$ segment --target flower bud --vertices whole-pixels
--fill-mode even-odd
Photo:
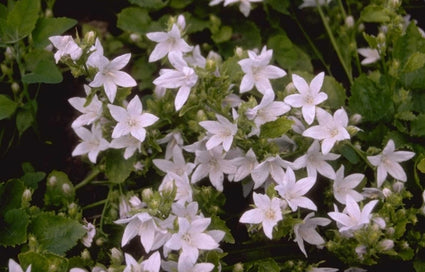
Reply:
[[[9,46],[9,47],[6,48],[5,53],[5,58],[8,62],[9,61],[14,59],[14,50],[13,48]]]
[[[363,32],[365,30],[365,26],[362,22],[360,25],[359,23],[358,30],[359,32]]]
[[[350,123],[354,125],[355,125],[359,124],[362,120],[362,116],[361,115],[356,113],[357,114],[353,114],[350,118]]]
[[[8,66],[4,64],[1,64],[0,67],[2,74],[8,74],[12,71],[8,68]]]
[[[17,82],[13,82],[11,85],[11,88],[14,93],[18,93],[20,90],[20,86]]]
[[[243,272],[244,270],[244,268],[243,263],[236,263],[233,268],[232,272]]]
[[[129,37],[132,42],[137,42],[141,40],[141,38],[140,34],[136,33],[131,33]]]
[[[56,176],[51,176],[48,181],[48,186],[52,186],[56,185],[57,181],[57,180]]]
[[[240,58],[244,57],[243,56],[244,51],[243,50],[242,48],[238,46],[237,48],[236,46],[235,52],[236,56],[238,56]]]
[[[94,31],[90,31],[86,33],[84,37],[84,43],[90,45],[91,45],[95,43],[96,35]]]
[[[393,185],[393,189],[395,193],[400,193],[404,188],[404,183],[399,181],[395,182]]]
[[[67,195],[69,195],[70,194],[72,190],[70,185],[66,183],[65,182],[62,186],[62,191]]]
[[[45,17],[48,18],[53,17],[53,13],[51,9],[47,8],[45,11]]]
[[[377,37],[378,44],[382,45],[385,44],[386,38],[385,34],[382,32],[380,32]]]
[[[81,257],[83,260],[87,260],[87,261],[91,260],[91,256],[89,251],[86,249],[84,249],[81,253]]]
[[[101,237],[97,239],[96,240],[95,242],[97,246],[102,246],[105,242],[105,238]]]
[[[151,188],[147,188],[142,191],[142,198],[144,202],[149,202],[153,197],[153,192]]]
[[[144,205],[144,203],[136,196],[132,196],[129,201],[130,204],[133,208],[138,209],[143,207]]]
[[[392,193],[392,191],[390,189],[386,188],[385,187],[382,191],[383,194],[385,198],[388,198]]]
[[[349,15],[351,16],[347,16],[345,20],[345,23],[348,28],[352,28],[354,25],[354,20],[353,16]]]
[[[114,248],[111,249],[111,260],[112,264],[116,264],[120,265],[123,261],[124,260],[122,252],[118,249],[114,247]]]
[[[389,6],[394,9],[398,9],[401,3],[400,0],[389,0]]]
[[[22,202],[24,203],[28,203],[30,202],[32,198],[32,194],[31,190],[27,189],[25,189],[22,195]]]

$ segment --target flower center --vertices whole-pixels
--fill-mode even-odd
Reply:
[[[138,121],[134,119],[130,118],[127,123],[128,125],[128,126],[132,127],[136,127],[138,125]]]
[[[191,244],[191,238],[190,234],[187,233],[182,236],[182,241],[183,239],[186,243]]]
[[[332,128],[329,129],[329,133],[331,137],[335,137],[337,136],[339,132],[338,128],[334,128],[336,127]]]
[[[270,208],[266,210],[265,213],[265,217],[270,220],[275,220],[276,216],[275,211],[272,209]]]
[[[314,98],[311,94],[307,94],[305,98],[305,102],[308,104],[314,104]]]

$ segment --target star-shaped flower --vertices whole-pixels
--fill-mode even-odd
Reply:
[[[82,113],[76,120],[74,120],[71,126],[75,128],[91,124],[97,120],[102,116],[102,102],[98,98],[96,94],[95,94],[92,99],[90,103],[86,106],[87,98],[79,97],[74,97],[67,100],[77,110]],[[86,93],[88,92],[89,87],[85,85]]]
[[[112,138],[118,138],[130,134],[141,142],[145,141],[146,133],[145,127],[149,126],[155,123],[159,118],[152,114],[148,113],[143,113],[143,107],[141,102],[138,96],[135,96],[128,104],[126,110],[122,107],[110,104],[109,103],[108,107],[113,118],[118,122],[114,129],[112,134]]]
[[[153,81],[154,84],[160,87],[167,88],[179,88],[175,100],[175,107],[177,111],[185,104],[189,96],[191,88],[197,83],[198,77],[194,69],[188,66],[181,53],[177,52],[172,52],[168,55],[171,64],[176,68],[174,69],[160,69],[160,76]]]
[[[99,152],[106,150],[109,146],[109,142],[106,141],[103,137],[101,127],[97,125],[92,125],[91,131],[83,127],[79,127],[73,130],[83,141],[76,146],[72,153],[72,156],[76,156],[86,154],[88,154],[89,159],[92,163],[96,163],[97,155],[98,157]]]
[[[307,177],[300,180],[296,182],[296,178],[294,172],[289,166],[284,176],[280,177],[278,184],[275,189],[283,199],[287,202],[289,206],[294,212],[300,207],[305,208],[316,211],[317,209],[316,205],[307,197],[303,196],[315,185],[316,179],[313,177]]]
[[[245,74],[242,79],[240,86],[240,92],[243,93],[252,90],[255,85],[258,91],[264,95],[272,95],[274,98],[274,93],[269,79],[274,79],[282,77],[286,75],[286,72],[282,69],[278,67],[269,64],[273,54],[273,50],[267,50],[267,46],[264,46],[260,54],[258,56],[253,50],[248,50],[249,59],[243,59],[238,62],[242,69]]]
[[[8,268],[9,268],[9,272],[24,272],[22,267],[12,259],[9,259]],[[25,271],[26,272],[31,272],[31,265],[29,265]]]
[[[335,112],[333,116],[329,113],[321,108],[317,108],[317,118],[319,125],[313,126],[305,130],[302,135],[308,137],[315,139],[322,140],[321,149],[324,155],[328,154],[336,142],[347,139],[350,139],[350,136],[346,128],[348,124],[348,118],[347,114],[343,108],[339,109]]]
[[[309,85],[302,77],[295,74],[292,75],[292,80],[295,87],[299,92],[299,94],[293,94],[285,97],[284,102],[288,104],[293,107],[297,108],[301,107],[304,120],[310,125],[314,120],[316,110],[316,106],[324,101],[328,98],[327,94],[323,92],[320,92],[323,83],[324,77],[324,73],[322,72],[315,76]]]
[[[285,174],[283,168],[288,167],[289,163],[281,158],[278,154],[277,156],[271,156],[267,158],[262,162],[257,165],[252,171],[251,176],[254,182],[254,190],[262,186],[269,176],[276,182],[282,178]]]
[[[353,189],[359,185],[364,178],[364,174],[356,173],[358,174],[352,174],[344,178],[344,165],[340,165],[342,166],[337,170],[335,179],[333,185],[333,191],[335,199],[342,204],[346,204],[345,200],[347,195],[350,195],[351,198],[357,202],[363,200],[363,195]]]
[[[158,251],[155,251],[149,258],[145,260],[140,263],[135,260],[130,254],[125,253],[125,256],[126,266],[123,272],[159,272],[160,270],[161,263],[161,259],[160,255]]]
[[[239,222],[243,223],[256,224],[262,224],[263,230],[266,236],[270,239],[272,239],[272,235],[273,229],[276,224],[283,219],[282,215],[281,206],[281,199],[274,197],[271,199],[266,195],[258,194],[254,192],[253,195],[254,203],[256,208],[246,211],[240,218]]]
[[[380,59],[380,55],[378,50],[377,49],[365,48],[360,48],[356,51],[362,56],[365,57],[361,62],[362,65],[366,65],[374,63]]]
[[[58,49],[54,56],[56,63],[58,63],[61,58],[68,55],[71,59],[75,61],[75,60],[79,59],[82,54],[82,50],[75,42],[72,37],[73,36],[66,35],[64,36],[53,36],[49,37],[49,39],[52,43],[54,47]]]
[[[149,57],[149,62],[154,62],[161,59],[165,56],[171,52],[183,53],[192,51],[192,47],[187,44],[185,40],[181,38],[181,33],[178,25],[174,24],[169,32],[152,32],[145,34],[149,39],[157,43],[154,49],[151,53]]]
[[[231,159],[232,164],[236,166],[238,168],[237,169],[233,177],[233,181],[240,181],[250,175],[253,170],[258,164],[254,151],[253,151],[251,147],[246,153],[245,156],[242,156]]]
[[[231,122],[227,119],[221,115],[216,114],[217,121],[203,121],[198,124],[208,131],[211,135],[206,143],[207,150],[210,150],[215,147],[221,144],[226,152],[229,151],[232,144],[234,135],[237,133],[237,125]]]
[[[93,54],[96,56],[91,59],[90,65],[91,65],[99,69],[95,76],[93,80],[89,85],[92,87],[98,87],[103,86],[104,90],[109,101],[113,104],[116,94],[117,90],[117,86],[124,87],[133,87],[137,85],[136,81],[128,74],[126,72],[120,71],[130,60],[131,54],[126,54],[117,57],[111,61],[102,55],[95,51]]]
[[[399,163],[411,159],[415,154],[414,152],[406,151],[395,151],[395,146],[394,142],[391,138],[380,154],[373,156],[368,156],[367,158],[371,164],[377,167],[377,184],[379,188],[385,180],[388,174],[398,180],[402,181],[406,181],[407,179],[406,173]]]
[[[326,226],[332,221],[327,218],[317,217],[313,218],[314,214],[315,213],[311,212],[303,219],[303,222],[299,223],[294,226],[294,231],[295,237],[294,241],[296,241],[300,249],[304,254],[307,258],[307,254],[304,245],[304,241],[310,244],[319,246],[324,244],[325,241],[316,230],[316,226]]]
[[[378,200],[373,200],[369,202],[364,206],[361,211],[359,205],[350,195],[346,195],[346,206],[343,212],[329,212],[328,215],[339,224],[339,232],[343,233],[351,237],[353,232],[361,228],[370,223],[370,220],[372,216],[371,212],[375,206],[378,202]]]
[[[191,163],[186,163],[185,159],[183,155],[183,151],[179,146],[175,146],[173,150],[173,161],[162,159],[154,159],[153,162],[156,167],[157,167],[167,175],[164,178],[164,180],[170,179],[174,179],[170,176],[171,172],[178,176],[183,177],[183,175],[190,175],[195,167],[195,164]]]
[[[138,149],[139,153],[141,149],[141,143],[138,139],[134,137],[129,134],[117,138],[113,138],[110,144],[110,148],[119,149],[125,148],[124,154],[123,156],[126,160],[132,156]]]
[[[295,170],[297,170],[306,167],[307,169],[308,176],[316,178],[318,171],[322,175],[330,179],[335,179],[335,171],[332,167],[327,161],[330,160],[330,161],[338,159],[341,156],[336,154],[330,153],[324,155],[320,151],[320,146],[319,142],[315,140],[309,148],[306,154],[296,159],[290,166]]]
[[[302,4],[298,7],[301,9],[307,7],[316,7],[317,5],[318,4],[322,6],[323,5],[327,5],[333,0],[303,0],[303,4]]]
[[[261,2],[264,0],[224,0],[224,6],[240,2],[239,3],[239,9],[242,14],[246,17],[248,17],[252,8],[251,5],[251,3],[257,2]],[[210,5],[214,5],[212,4],[210,3]]]

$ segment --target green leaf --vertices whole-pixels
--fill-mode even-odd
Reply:
[[[235,242],[234,238],[231,233],[231,230],[227,227],[226,222],[219,217],[220,216],[212,215],[211,218],[211,223],[209,227],[210,229],[214,229],[224,231],[225,233],[225,237],[224,235],[223,241],[227,243],[234,244]]]
[[[354,82],[351,88],[351,96],[349,100],[349,107],[352,113],[357,113],[361,114],[364,121],[370,121],[374,122],[389,118],[394,112],[394,107],[392,99],[392,95],[389,90],[383,89],[376,83],[370,79],[365,75],[360,75]]]
[[[73,185],[69,179],[67,174],[61,171],[53,170],[48,176],[46,180],[47,182],[46,188],[46,192],[44,196],[44,201],[45,205],[50,206],[50,205],[55,206],[64,206],[68,204],[73,201],[74,201],[75,197],[75,190]]]
[[[418,257],[414,260],[413,265],[416,272],[425,272],[425,260],[417,258],[419,257],[417,256]]]
[[[421,172],[425,174],[425,158],[422,158],[417,165],[417,169]]]
[[[62,82],[62,74],[58,68],[55,62],[52,54],[41,49],[39,49],[32,52],[25,57],[25,61],[27,65],[27,67],[31,72],[26,74],[22,77],[22,81],[29,84],[36,83],[47,83],[54,84]]]
[[[394,59],[399,59],[401,66],[399,67],[404,67],[404,66],[412,55],[419,52],[421,53],[425,53],[425,39],[421,35],[419,31],[417,26],[412,22],[407,28],[405,34],[398,39],[394,44],[393,55]]]
[[[340,153],[352,164],[357,164],[360,160],[360,159],[353,148],[351,146],[347,145],[343,145],[339,150]]]
[[[234,48],[237,46],[247,49],[260,48],[262,44],[261,34],[259,29],[257,25],[251,21],[245,21],[243,24],[238,21],[232,24],[231,26],[233,30],[232,39],[228,42],[219,44],[220,52],[224,57],[231,57],[234,53]]]
[[[284,32],[280,34],[270,37],[267,43],[268,48],[274,49],[273,50],[274,57],[279,65],[283,68],[292,71],[299,70],[311,73],[313,73],[313,67],[310,60],[309,56],[292,42]]]
[[[35,27],[36,23],[38,19],[38,15],[40,8],[40,0],[18,0],[9,11],[6,21],[0,24],[1,33],[0,42],[5,43],[14,43],[27,36],[32,32]]]
[[[1,183],[0,186],[0,218],[9,210],[13,209],[17,209],[21,208],[21,206],[22,196],[25,189],[25,187],[22,181],[18,179],[14,179],[10,180],[5,183]]]
[[[326,106],[327,105],[332,109],[338,109],[343,106],[345,105],[346,97],[346,92],[343,86],[333,77],[329,76],[325,76],[322,88],[321,90],[327,94],[328,98],[325,102]]]
[[[35,236],[40,247],[42,249],[58,255],[64,255],[69,250],[77,244],[78,240],[82,238],[86,233],[86,231],[82,225],[76,221],[65,217],[46,213],[42,213],[33,219],[30,226],[30,232]]]
[[[24,209],[12,209],[5,212],[4,218],[0,218],[0,246],[15,246],[26,242],[27,238],[27,228],[29,224],[29,217]]]
[[[293,124],[293,121],[285,117],[281,117],[277,119],[277,120],[263,124],[261,127],[260,137],[273,138],[277,138],[283,135],[290,130]]]
[[[21,179],[24,183],[25,186],[30,188],[34,189],[34,190],[38,188],[38,183],[45,178],[46,174],[43,172],[28,172],[30,173],[25,173],[21,178]]]
[[[411,129],[410,134],[413,136],[425,136],[425,114],[419,114],[416,119],[411,122]]]
[[[47,39],[51,36],[58,35],[64,34],[63,33],[77,24],[76,20],[64,17],[57,18],[41,18],[38,22],[32,34],[34,48],[44,48],[51,42]]]
[[[232,28],[228,26],[222,26],[217,32],[213,33],[211,37],[215,43],[222,43],[230,40],[232,36]]]
[[[275,10],[283,14],[287,15],[291,15],[288,9],[289,7],[290,9],[290,1],[288,0],[265,0],[265,3],[269,5]]]
[[[35,101],[31,101],[26,104],[21,108],[17,111],[16,121],[16,125],[20,136],[29,128],[31,127],[35,120],[35,113],[36,109],[34,108],[33,103],[35,103]]]
[[[148,30],[149,24],[150,26],[151,19],[147,10],[137,7],[130,7],[122,10],[118,15],[117,26],[121,29],[132,33],[136,33],[145,34]]]
[[[407,60],[406,64],[404,65],[403,72],[411,72],[423,67],[425,64],[425,53],[419,52],[414,52]]]
[[[134,169],[135,156],[133,156],[127,160],[123,159],[122,151],[118,150],[109,150],[106,156],[106,166],[105,173],[108,178],[110,182],[118,184],[124,182],[129,176]]]
[[[256,271],[261,272],[278,272],[281,270],[277,262],[274,260],[270,258],[266,258],[268,259],[263,259],[256,262],[257,268],[258,270]]]
[[[135,4],[143,8],[154,9],[159,9],[167,5],[169,1],[170,0],[129,0],[130,3]]]
[[[181,9],[184,8],[193,2],[195,0],[171,0],[170,5],[170,7],[177,9]]]
[[[400,80],[404,86],[405,88],[410,89],[421,91],[425,88],[425,79],[423,75],[425,74],[425,66],[421,68],[411,72],[403,73],[400,76]]]
[[[65,258],[54,254],[46,253],[42,254],[31,251],[23,253],[18,255],[19,261],[22,267],[27,267],[31,264],[31,272],[40,272],[51,271],[51,268],[54,267],[54,271],[59,272],[69,272],[69,261]]]
[[[374,23],[383,23],[388,22],[390,21],[389,10],[381,6],[380,6],[372,4],[370,5],[365,7],[361,12],[360,19],[365,22]]]
[[[16,110],[17,106],[17,103],[9,98],[8,96],[1,94],[0,95],[0,120],[2,120],[8,118],[13,115]]]

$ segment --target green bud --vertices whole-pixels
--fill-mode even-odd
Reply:
[[[51,176],[48,181],[47,185],[52,187],[56,185],[57,182],[57,178],[55,176]]]
[[[91,256],[89,251],[87,250],[89,249],[84,249],[81,253],[81,257],[83,260],[87,260],[87,261],[91,260]]]
[[[17,82],[13,82],[11,85],[11,88],[14,93],[18,93],[20,90],[20,86]]]
[[[114,248],[111,249],[111,260],[112,264],[115,264],[120,265],[123,261],[124,260],[122,252],[118,249],[114,247]]]
[[[62,190],[66,196],[67,195],[68,195],[72,193],[72,189],[70,185],[66,183],[65,182],[62,186]]]
[[[153,192],[151,188],[147,188],[142,191],[142,197],[143,201],[147,203],[147,202],[151,202],[150,201],[153,197]]]
[[[354,20],[353,16],[349,15],[351,16],[347,16],[345,19],[345,24],[348,28],[352,28],[354,25]]]
[[[32,199],[32,194],[31,190],[27,189],[25,189],[22,195],[22,206],[27,207],[28,207],[30,202]]]
[[[244,271],[244,267],[242,263],[236,263],[233,268],[232,272],[242,272]]]
[[[48,272],[54,272],[58,271],[58,268],[56,264],[50,264],[48,270]]]
[[[141,38],[140,34],[136,33],[131,33],[129,37],[132,42],[137,42],[141,40]]]
[[[379,32],[378,36],[377,37],[378,44],[382,44],[381,45],[385,44],[386,40],[385,34],[383,32]]]
[[[14,53],[14,49],[11,47],[7,47],[5,51],[5,59],[8,61],[10,61],[14,59],[15,58]]]
[[[53,13],[51,9],[50,10],[49,8],[45,10],[45,17],[48,18],[53,17]]]
[[[4,74],[10,74],[11,71],[7,65],[3,64],[0,65],[0,67],[3,75]]]
[[[97,246],[102,246],[105,242],[106,241],[105,238],[101,237],[97,239],[96,240],[95,242]]]
[[[90,31],[86,33],[84,37],[83,42],[88,45],[91,45],[95,43],[96,36],[95,32],[91,31]]]

